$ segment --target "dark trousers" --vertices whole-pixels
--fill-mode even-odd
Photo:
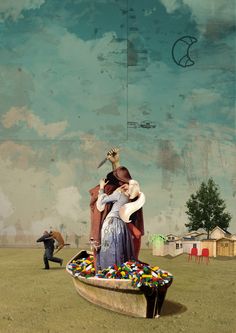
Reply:
[[[47,269],[49,269],[49,261],[60,263],[62,262],[62,259],[55,257],[53,257],[53,251],[55,250],[48,248],[46,249],[45,250],[44,257],[43,257],[46,270]]]

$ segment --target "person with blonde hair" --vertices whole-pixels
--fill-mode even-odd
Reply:
[[[100,179],[100,188],[98,198],[96,205],[98,210],[101,212],[105,209],[106,204],[112,203],[112,208],[104,220],[101,231],[101,245],[97,255],[97,270],[106,268],[114,264],[119,265],[129,260],[135,260],[133,237],[127,225],[132,222],[130,216],[144,205],[145,201],[145,196],[140,190],[139,183],[135,180],[131,179],[126,183],[116,189],[112,194],[108,195],[104,192],[104,188],[107,183],[104,179]]]

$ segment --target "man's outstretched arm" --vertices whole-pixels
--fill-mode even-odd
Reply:
[[[37,238],[36,242],[43,242],[46,238],[47,236],[44,235],[42,236],[38,239]]]
[[[119,148],[112,148],[107,154],[107,159],[112,163],[112,167],[113,171],[116,170],[119,166],[120,168],[120,163]]]

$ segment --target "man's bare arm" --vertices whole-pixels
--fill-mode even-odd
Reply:
[[[107,154],[107,159],[112,163],[112,167],[113,171],[117,169],[120,165],[120,161],[119,150],[121,149],[117,148],[112,148]]]

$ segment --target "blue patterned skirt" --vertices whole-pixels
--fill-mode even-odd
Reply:
[[[101,246],[100,250],[97,255],[97,269],[100,270],[104,269],[110,266],[115,264],[120,265],[126,261],[134,259],[134,255],[133,242],[132,237],[128,228],[125,222],[123,222],[120,218],[116,217],[107,217],[104,221],[101,232]]]

